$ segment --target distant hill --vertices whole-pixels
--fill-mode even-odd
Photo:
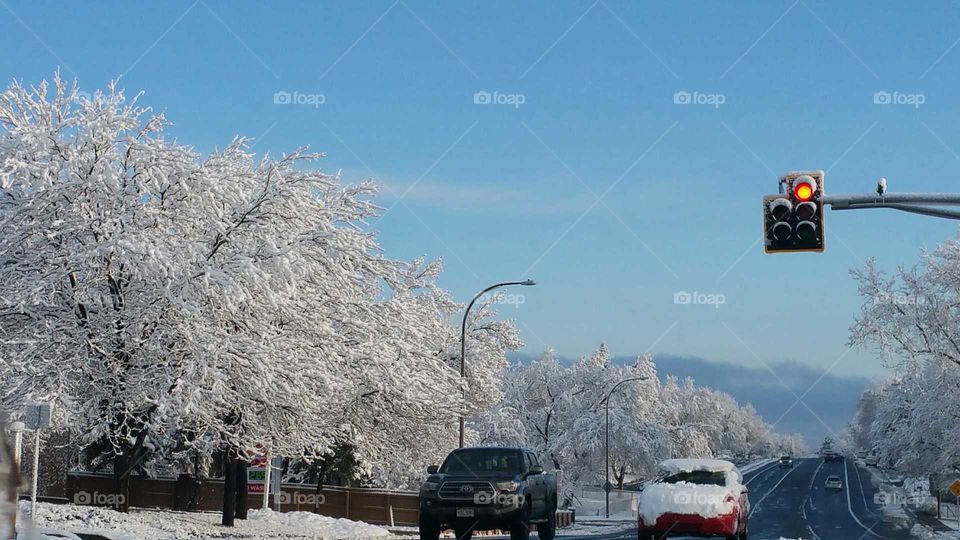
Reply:
[[[869,383],[868,378],[831,375],[817,368],[794,362],[783,362],[769,365],[773,372],[767,369],[706,360],[702,358],[660,354],[654,357],[661,380],[670,374],[679,378],[691,377],[700,385],[716,389],[730,394],[741,403],[750,403],[767,422],[776,423],[775,430],[782,433],[801,433],[811,449],[816,448],[824,437],[840,435],[853,416],[857,400]],[[511,361],[528,362],[538,355],[516,354],[511,356]],[[614,362],[622,364],[632,363],[636,356],[613,357]],[[798,397],[803,397],[803,402],[794,405]]]

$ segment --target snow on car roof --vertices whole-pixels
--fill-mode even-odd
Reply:
[[[705,471],[708,472],[725,472],[733,470],[736,468],[733,463],[725,460],[709,459],[672,459],[664,461],[660,464],[660,468],[669,474],[673,474],[681,472]]]

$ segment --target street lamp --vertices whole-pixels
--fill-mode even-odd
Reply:
[[[531,278],[523,281],[502,282],[490,286],[480,292],[471,300],[466,309],[463,317],[461,331],[460,358],[460,373],[461,379],[465,379],[465,339],[467,319],[470,310],[476,301],[488,292],[501,287],[516,285],[527,286],[533,286],[537,284]],[[459,447],[464,448],[464,439],[465,419],[462,411],[459,420]],[[465,386],[462,391],[464,400],[465,400]]]
[[[609,473],[609,404],[610,398],[615,390],[620,386],[628,382],[636,381],[647,380],[647,377],[635,377],[622,380],[612,387],[603,401],[605,406],[605,477],[606,479],[604,489],[606,496],[605,516],[609,519],[610,513],[609,509],[610,503],[610,495],[611,487]]]

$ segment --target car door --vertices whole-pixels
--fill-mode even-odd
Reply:
[[[528,473],[527,483],[530,491],[531,499],[531,515],[538,519],[543,517],[545,513],[546,503],[544,476],[543,474],[530,474]],[[530,452],[525,452],[526,470],[530,471],[533,466],[540,465],[535,455]]]

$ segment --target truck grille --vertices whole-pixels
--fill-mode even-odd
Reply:
[[[449,500],[468,500],[473,501],[479,493],[484,493],[489,497],[495,493],[493,486],[489,482],[481,481],[450,481],[442,483],[438,491],[439,498]]]

